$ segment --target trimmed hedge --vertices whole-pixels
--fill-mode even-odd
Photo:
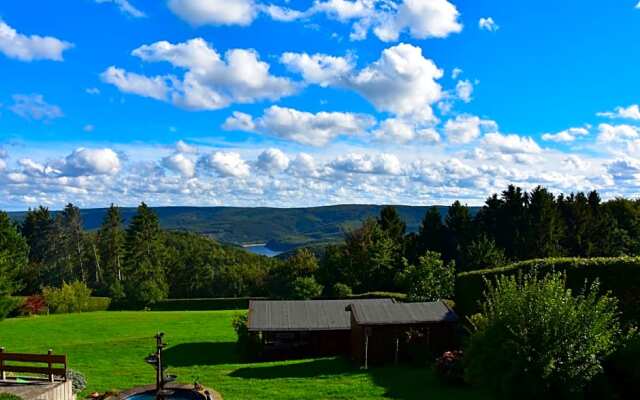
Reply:
[[[249,301],[253,299],[265,299],[263,298],[241,297],[243,298],[205,298],[183,299],[168,299],[157,302],[150,306],[151,311],[195,311],[218,310],[248,309]]]
[[[610,292],[619,299],[624,319],[640,320],[640,257],[616,257],[614,258],[558,258],[536,259],[514,263],[503,267],[459,273],[456,280],[455,300],[457,312],[462,315],[470,315],[479,311],[479,306],[482,300],[485,287],[484,278],[492,281],[499,275],[511,275],[536,269],[543,273],[556,271],[567,273],[567,286],[576,292],[582,290],[585,286],[585,281],[591,282],[597,278],[601,284],[601,290]]]
[[[350,299],[378,299],[389,298],[397,300],[395,301],[403,302],[407,300],[407,295],[403,293],[375,291],[376,292],[370,292],[359,294],[354,294],[348,297]]]
[[[86,310],[83,310],[83,312],[106,311],[110,309],[111,303],[111,298],[107,297],[90,297],[87,306]]]

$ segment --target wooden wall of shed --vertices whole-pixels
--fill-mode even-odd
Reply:
[[[373,365],[394,362],[396,353],[396,339],[399,339],[399,350],[398,355],[399,361],[408,361],[415,360],[423,355],[413,354],[420,350],[431,356],[438,356],[443,352],[457,347],[455,332],[455,324],[449,323],[439,323],[408,325],[386,325],[362,326],[352,319],[351,343],[351,358],[360,365],[364,365],[365,349],[365,330],[370,327],[370,334],[368,348],[368,364]],[[423,337],[412,337],[409,341],[408,334],[411,329],[425,332]]]
[[[275,360],[278,359],[289,359],[322,356],[349,355],[350,346],[350,330],[336,330],[334,331],[295,331],[273,332],[263,332],[262,335],[264,341],[263,358]]]

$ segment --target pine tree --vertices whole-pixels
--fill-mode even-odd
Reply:
[[[433,206],[428,209],[421,223],[417,237],[416,242],[418,256],[421,256],[428,251],[432,251],[440,253],[444,252],[445,234],[446,234],[440,213],[437,207]]]
[[[445,220],[445,225],[447,233],[446,242],[443,255],[444,260],[455,260],[461,262],[461,253],[464,247],[470,242],[472,235],[472,230],[471,217],[469,209],[466,205],[462,205],[459,201],[455,201],[449,208]]]
[[[377,221],[382,230],[388,233],[389,237],[397,243],[402,244],[406,230],[406,224],[399,215],[395,207],[391,206],[386,206],[381,209],[380,215]]]
[[[125,269],[127,298],[134,302],[147,305],[166,298],[168,291],[168,286],[165,274],[164,258],[165,250],[158,218],[154,212],[143,202],[137,209],[137,213],[133,218],[127,230],[125,247],[126,259]]]
[[[82,218],[80,213],[80,209],[71,203],[69,203],[60,214],[60,222],[65,241],[66,250],[65,254],[70,265],[68,267],[74,277],[79,277],[82,282],[88,284],[88,273],[87,264],[85,261],[85,242]]]
[[[523,255],[529,258],[541,258],[561,255],[561,241],[564,228],[557,208],[553,194],[538,185],[528,196],[528,206],[527,211],[528,229],[527,252]]]
[[[5,212],[0,212],[0,320],[4,317],[5,312],[7,311],[3,305],[7,304],[8,297],[21,288],[20,277],[24,274],[24,270],[27,265],[28,257],[28,246],[26,241]]]
[[[111,296],[120,295],[123,277],[122,270],[125,236],[123,226],[123,220],[119,208],[112,204],[106,214],[97,236],[97,242],[98,261],[96,267],[96,279],[97,283],[101,282]]]
[[[50,245],[48,240],[50,233],[53,228],[53,220],[48,208],[40,206],[36,209],[27,211],[25,218],[20,228],[23,235],[27,242],[29,250],[28,258],[29,258],[24,276],[25,292],[30,294],[38,292],[41,288],[46,268],[45,263]]]

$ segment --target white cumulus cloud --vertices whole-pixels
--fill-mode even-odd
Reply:
[[[493,132],[495,133],[489,133],[485,135],[482,141],[486,147],[503,153],[509,154],[528,153],[533,154],[540,153],[541,150],[537,143],[530,137],[525,137],[514,134],[509,134],[505,135]]]
[[[214,171],[217,174],[222,177],[246,177],[250,175],[250,167],[242,158],[240,154],[236,152],[229,152],[217,151],[201,157],[200,162],[206,169]]]
[[[175,153],[162,159],[162,165],[166,168],[174,172],[178,173],[184,177],[189,178],[193,177],[195,174],[195,162],[182,153]]]
[[[50,36],[26,35],[19,33],[13,28],[6,23],[0,20],[0,51],[8,57],[23,61],[44,60],[63,61],[63,52],[73,47],[73,44]]]
[[[589,130],[584,127],[574,127],[555,133],[546,133],[541,136],[544,141],[563,142],[570,142],[575,141],[577,137],[581,136],[585,136],[589,134]]]
[[[280,61],[287,66],[288,69],[301,75],[306,82],[317,84],[323,87],[337,83],[354,68],[353,60],[349,57],[339,57],[322,54],[316,54],[310,55],[306,53],[298,53],[286,52],[281,56]]]
[[[256,163],[256,167],[261,170],[271,174],[281,172],[285,170],[289,165],[290,160],[286,154],[279,149],[274,148],[270,148],[263,151],[258,157]]]
[[[629,125],[621,124],[623,125],[612,125],[604,123],[598,126],[599,131],[598,136],[598,141],[604,143],[619,142],[639,138],[639,128]]]
[[[341,135],[354,135],[365,131],[374,124],[373,118],[367,115],[341,112],[325,112],[313,113],[277,106],[272,106],[265,110],[263,116],[254,121],[252,117],[242,113],[236,113],[225,121],[223,127],[227,129],[234,129],[264,133],[312,146],[322,146]]]
[[[330,167],[337,171],[349,173],[375,174],[384,175],[397,175],[402,173],[402,164],[396,155],[387,153],[377,154],[372,154],[351,153],[340,156],[330,163]]]
[[[498,125],[493,121],[480,119],[480,117],[468,115],[461,115],[449,120],[445,123],[444,130],[449,142],[453,144],[465,144],[470,142],[479,137],[483,129],[492,130],[496,130]]]
[[[64,176],[108,175],[112,175],[116,173],[120,170],[121,165],[118,154],[110,148],[95,149],[85,148],[78,148],[65,158],[64,161],[58,168]]]
[[[459,99],[467,103],[471,102],[472,98],[473,90],[474,88],[472,83],[468,80],[459,80],[456,85],[456,93]]]
[[[249,49],[230,49],[222,56],[202,38],[196,38],[182,43],[174,44],[164,41],[142,46],[134,50],[132,54],[147,62],[167,62],[176,67],[186,70],[181,80],[170,76],[148,77],[131,73],[112,67],[103,73],[103,80],[113,84],[122,90],[163,100],[171,101],[174,105],[193,110],[214,110],[224,108],[233,103],[250,103],[264,99],[275,100],[294,93],[298,86],[287,78],[274,76],[269,71],[270,65],[260,59],[256,51]]]
[[[253,0],[169,0],[168,5],[171,11],[179,17],[194,26],[211,25],[235,25],[246,26],[251,24],[256,17],[258,12],[257,6]]]
[[[640,105],[634,104],[636,105],[631,105],[627,107],[616,107],[614,111],[603,112],[597,113],[598,116],[607,117],[613,119],[623,119],[640,120]]]
[[[484,17],[479,19],[478,25],[481,30],[484,30],[492,32],[498,31],[499,27],[493,19],[492,17]]]

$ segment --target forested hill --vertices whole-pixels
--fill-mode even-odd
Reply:
[[[161,226],[166,229],[183,230],[207,234],[222,242],[238,244],[261,243],[268,243],[271,248],[284,250],[303,245],[325,243],[341,239],[343,230],[358,226],[365,218],[379,216],[381,205],[338,205],[331,206],[304,208],[256,208],[234,207],[158,207],[153,209],[159,217]],[[407,222],[407,231],[416,231],[428,207],[397,206],[398,213]],[[85,229],[90,230],[97,229],[102,222],[107,208],[81,210]],[[132,207],[120,209],[127,224],[137,210]],[[14,219],[20,221],[24,218],[25,212],[14,212],[9,215]],[[446,214],[447,206],[438,206],[442,215]]]

